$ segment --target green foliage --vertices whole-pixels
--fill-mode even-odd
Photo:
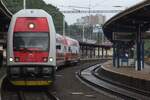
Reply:
[[[144,43],[145,54],[146,56],[150,56],[150,40],[145,40]]]
[[[52,16],[56,30],[56,32],[61,33],[62,33],[63,27],[62,28],[63,24],[63,15],[59,10],[59,9],[54,6],[50,4],[46,4],[43,0],[26,0],[26,8],[29,9],[42,9],[46,11],[51,15],[52,15]],[[12,13],[15,13],[20,10],[23,9],[23,0],[3,0],[3,1],[8,8]]]

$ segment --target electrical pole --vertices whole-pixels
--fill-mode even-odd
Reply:
[[[91,11],[90,13],[91,9],[91,0],[89,0],[89,20],[88,18],[89,22],[89,29],[91,29],[90,26],[91,28]],[[89,35],[90,37],[88,38],[92,40],[92,35],[91,30],[89,30]]]
[[[83,23],[82,34],[82,41],[85,42],[85,37],[84,35],[85,27]]]
[[[24,0],[23,3],[23,8],[26,9],[26,0]]]
[[[63,36],[65,36],[65,16],[63,16]]]

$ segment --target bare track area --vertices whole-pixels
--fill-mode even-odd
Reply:
[[[3,81],[2,90],[2,100],[58,100],[58,98],[53,95],[49,90],[48,88],[34,87],[35,88],[31,87],[30,88],[28,87],[15,87],[9,84],[7,80],[6,79]]]
[[[57,72],[56,73],[56,80],[55,82],[52,90],[57,96],[58,98],[59,96],[60,100],[115,100],[115,99],[109,96],[102,93],[97,92],[83,84],[76,78],[76,73],[83,68],[85,68],[89,66],[94,64],[103,62],[103,60],[101,61],[92,61],[90,62],[88,61],[85,63],[73,66],[69,66],[62,69]]]

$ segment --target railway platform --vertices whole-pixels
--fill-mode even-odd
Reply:
[[[129,77],[145,80],[150,81],[150,65],[149,65],[145,63],[144,65],[145,65],[143,70],[139,71],[135,70],[135,68],[130,66],[126,67],[119,67],[121,68],[112,67],[112,62],[110,61],[106,63],[101,67],[105,70],[113,73],[114,73],[127,76]]]
[[[139,89],[145,91],[149,92],[150,90],[150,65],[146,64],[145,65],[144,69],[140,71],[135,70],[135,68],[128,66],[129,67],[124,67],[116,68],[118,67],[113,67],[112,61],[109,61],[105,63],[104,62],[103,66],[101,66],[102,69],[98,71],[99,74],[112,80],[113,81],[118,82],[118,83],[126,86],[126,85],[131,87]]]

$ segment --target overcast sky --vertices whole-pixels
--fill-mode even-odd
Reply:
[[[73,9],[82,10],[87,10],[89,9],[77,8],[69,8],[66,6],[70,6],[85,7],[90,7],[92,11],[93,10],[100,10],[115,9],[121,9],[121,10],[125,9],[142,1],[144,0],[44,0],[45,2],[53,5],[57,7],[61,10],[75,10]],[[89,15],[87,14],[65,14],[65,20],[70,24],[74,23],[75,21],[76,23],[76,19],[81,17],[84,16]],[[108,18],[107,19],[111,18],[114,14],[102,14],[104,15]],[[117,8],[112,6],[123,6],[119,8]]]

